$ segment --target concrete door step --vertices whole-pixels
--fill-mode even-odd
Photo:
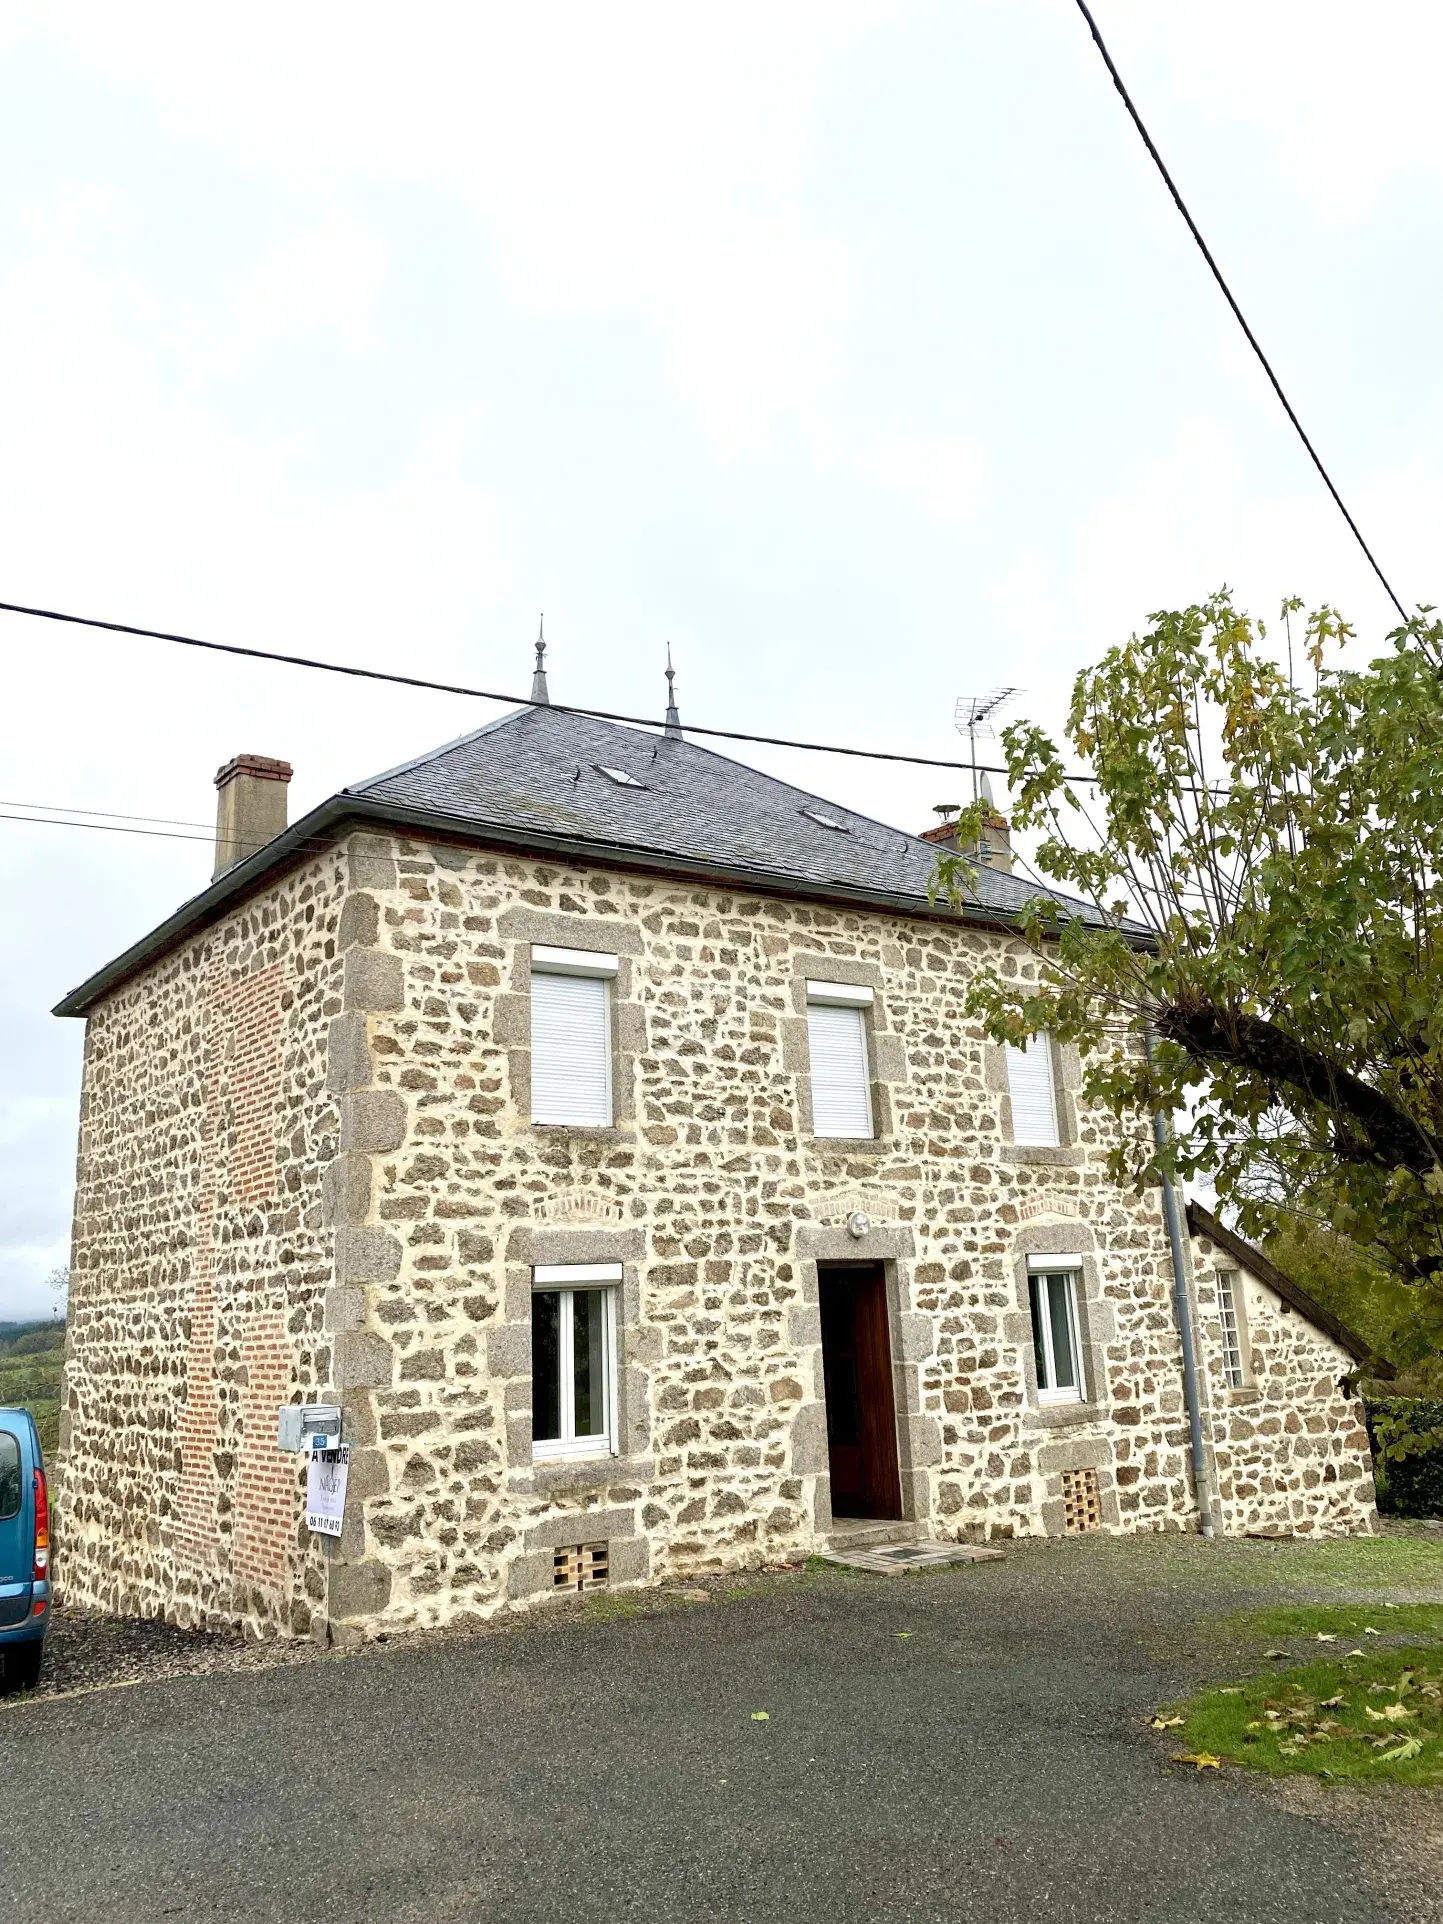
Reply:
[[[904,1571],[1002,1560],[1003,1552],[990,1547],[926,1540],[906,1542],[862,1544],[839,1547],[835,1543],[819,1553],[823,1561],[879,1574],[900,1574]]]
[[[918,1528],[915,1523],[894,1519],[841,1518],[833,1518],[833,1524],[825,1539],[828,1548],[834,1550],[911,1543],[917,1540]]]

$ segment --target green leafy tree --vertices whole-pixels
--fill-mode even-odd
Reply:
[[[1135,1130],[1111,1154],[1116,1179],[1155,1180],[1162,1170],[1208,1177],[1249,1236],[1275,1231],[1279,1209],[1327,1225],[1396,1277],[1439,1287],[1443,1253],[1443,627],[1427,609],[1389,637],[1388,651],[1364,667],[1341,664],[1350,632],[1334,611],[1286,603],[1277,639],[1220,593],[1194,607],[1164,613],[1076,680],[1067,726],[1071,755],[1090,769],[1080,782],[1044,730],[1024,721],[1004,731],[1017,828],[1038,834],[1038,865],[1049,879],[1099,912],[1092,924],[1040,894],[1023,914],[1024,933],[1041,961],[1035,984],[984,972],[969,1001],[994,1039],[1021,1042],[1045,1028],[1088,1052],[1084,1096],[1122,1117],[1163,1109],[1183,1124],[1160,1151]],[[971,864],[955,855],[942,861],[939,887],[965,890]]]

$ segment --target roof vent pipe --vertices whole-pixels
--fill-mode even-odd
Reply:
[[[286,761],[250,754],[239,754],[216,773],[217,805],[214,880],[283,832],[287,825],[287,786],[294,770]]]

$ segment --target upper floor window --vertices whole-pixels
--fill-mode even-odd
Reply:
[[[1236,1271],[1222,1270],[1216,1272],[1224,1380],[1229,1388],[1242,1388],[1246,1381],[1239,1299],[1239,1277]]]
[[[1025,1049],[1008,1044],[1005,1049],[1012,1120],[1012,1140],[1018,1145],[1056,1147],[1061,1143],[1050,1037],[1044,1032],[1033,1037]]]
[[[531,953],[531,1108],[533,1122],[606,1128],[613,1120],[610,988],[619,968],[618,957],[610,954],[533,945]]]
[[[814,1137],[834,1139],[872,1139],[874,1132],[865,1015],[873,1000],[872,989],[852,985],[807,981],[807,1008]]]
[[[1082,1401],[1084,1397],[1078,1322],[1076,1258],[1034,1257],[1029,1258],[1028,1286],[1039,1402],[1046,1404]]]
[[[532,1416],[533,1456],[537,1458],[602,1454],[616,1451],[616,1292],[622,1276],[621,1264],[536,1266],[533,1270],[532,1305]]]

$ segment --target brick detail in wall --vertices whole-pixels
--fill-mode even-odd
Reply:
[[[236,1576],[246,1582],[277,1587],[287,1580],[289,1550],[294,1537],[297,1496],[296,1458],[281,1453],[276,1446],[277,1409],[289,1396],[293,1356],[280,1309],[256,1312],[250,1319],[241,1344],[246,1383],[242,1392],[235,1558]]]
[[[203,1002],[203,1098],[192,1261],[193,1292],[186,1366],[187,1397],[177,1427],[181,1460],[175,1540],[176,1561],[196,1571],[215,1571],[218,1561],[216,1454],[223,1448],[221,1399],[216,1371],[219,1332],[215,1282],[217,1231],[223,1207],[267,1201],[276,1191],[276,1106],[280,1083],[280,965],[235,979],[210,979]]]

